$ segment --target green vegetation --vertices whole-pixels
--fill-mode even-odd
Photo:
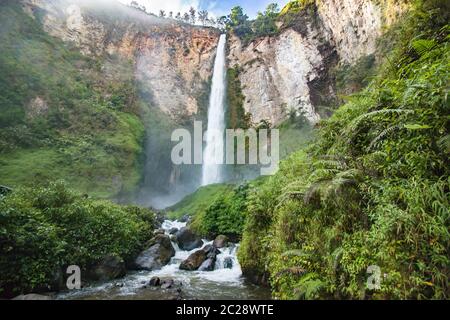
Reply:
[[[246,212],[245,203],[247,195],[248,185],[237,186],[220,184],[203,187],[193,194],[188,196],[173,208],[168,209],[168,215],[170,218],[177,219],[187,215],[191,216],[192,220],[190,226],[197,234],[207,238],[213,238],[219,234],[223,234],[235,239],[239,238],[242,233],[245,219],[244,213]]]
[[[213,185],[202,187],[194,193],[188,196],[176,205],[168,209],[168,216],[172,219],[178,219],[186,215],[193,217],[197,215],[206,210],[209,205],[217,199],[233,190],[233,186],[231,185],[217,184],[219,185]]]
[[[281,159],[285,159],[294,152],[304,148],[311,142],[313,138],[315,133],[312,126],[307,118],[303,115],[293,111],[290,115],[288,119],[278,127],[280,135],[280,155]]]
[[[218,235],[227,235],[229,238],[237,240],[242,234],[245,220],[246,202],[248,187],[247,185],[241,185],[227,192],[222,193],[214,200],[209,202],[209,204],[204,210],[200,211],[195,215],[191,224],[192,229],[201,236],[208,238],[213,238]]]
[[[36,180],[46,180],[64,179],[75,189],[103,198],[109,198],[132,193],[140,180],[142,147],[145,129],[139,118],[139,110],[136,100],[136,88],[132,63],[114,56],[107,56],[92,58],[80,54],[78,50],[72,48],[43,31],[39,21],[28,16],[16,1],[7,1],[0,6],[0,18],[2,25],[0,40],[2,51],[0,58],[0,121],[0,181],[13,187],[28,184]]]
[[[234,129],[247,129],[252,126],[251,121],[251,116],[245,112],[244,105],[245,96],[243,95],[242,90],[241,83],[239,77],[240,72],[239,67],[235,66],[237,67],[227,69],[227,112],[226,116],[227,122],[227,128]]]
[[[148,210],[135,207],[121,207],[106,201],[95,201],[71,191],[61,182],[30,188],[20,188],[0,199],[0,271],[0,296],[12,296],[22,293],[52,289],[57,276],[69,265],[79,265],[83,270],[87,270],[107,256],[115,256],[127,261],[134,258],[151,238],[155,224],[155,214]]]
[[[328,120],[320,122],[316,140],[309,148],[294,154],[282,164],[279,172],[248,192],[246,203],[246,223],[239,255],[242,267],[247,274],[269,275],[274,297],[285,299],[449,299],[450,249],[449,109],[448,92],[450,64],[448,13],[446,1],[419,1],[397,35],[395,49],[367,89],[355,95]],[[382,276],[380,291],[367,288],[368,266],[380,266]]]
[[[238,6],[232,8],[230,15],[222,18],[226,26],[227,30],[230,30],[246,44],[258,37],[277,34],[278,30],[276,23],[280,11],[276,2],[268,5],[264,12],[258,12],[257,18],[251,22],[248,17],[243,11],[242,7]]]

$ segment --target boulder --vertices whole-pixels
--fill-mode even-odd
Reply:
[[[13,300],[49,300],[53,300],[50,296],[35,294],[29,294],[25,295],[20,295],[12,299]]]
[[[217,255],[218,255],[222,252],[220,250],[212,245],[208,245],[203,248],[203,249],[207,255],[207,258],[213,258],[215,259]]]
[[[87,276],[89,280],[98,281],[105,281],[112,280],[123,277],[126,273],[126,269],[124,260],[119,257],[115,256],[107,256],[101,260],[99,263],[94,266],[88,271]]]
[[[199,250],[194,253],[190,255],[187,259],[180,264],[180,269],[182,270],[193,271],[198,270],[203,263],[207,260],[207,255],[205,251],[203,250]]]
[[[157,235],[161,235],[159,234],[163,235],[165,234],[165,230],[163,229],[158,229],[154,231],[154,235],[156,236]]]
[[[201,271],[214,271],[215,267],[216,259],[214,258],[207,258],[209,259],[205,260],[199,268],[198,270]]]
[[[172,279],[166,279],[161,282],[161,289],[170,289],[175,285],[175,281]]]
[[[188,223],[190,220],[190,216],[188,215],[184,215],[183,217],[179,219],[179,222],[184,223]]]
[[[232,269],[233,267],[233,259],[230,257],[228,257],[224,259],[224,268],[227,269]]]
[[[144,251],[139,255],[135,261],[135,266],[137,270],[147,270],[149,271],[158,270],[169,263],[172,257],[175,256],[175,250],[172,245],[170,238],[166,235],[158,234],[155,238],[150,241],[148,249]]]
[[[157,287],[161,285],[161,279],[158,277],[155,277],[151,278],[151,279],[149,283],[149,285],[153,287]]]
[[[203,243],[202,239],[194,234],[189,228],[183,228],[177,232],[176,235],[178,245],[181,250],[190,251],[194,250],[194,249],[202,247]]]
[[[169,232],[170,235],[175,235],[179,230],[180,229],[174,227],[170,229]]]
[[[223,248],[228,246],[228,237],[224,235],[221,235],[217,236],[213,243],[213,247],[214,246],[217,248]]]

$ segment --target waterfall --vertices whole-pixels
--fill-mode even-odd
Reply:
[[[202,186],[223,182],[222,168],[224,157],[224,143],[225,121],[226,67],[225,55],[226,49],[226,34],[221,34],[219,42],[214,67],[208,114],[208,126],[206,134],[206,146],[203,157],[203,161]]]

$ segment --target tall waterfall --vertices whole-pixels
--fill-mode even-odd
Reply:
[[[224,156],[224,133],[226,128],[225,121],[226,67],[225,54],[226,56],[226,35],[222,34],[219,41],[214,68],[208,115],[208,126],[206,134],[206,148],[203,157],[203,171],[202,186],[223,182],[222,167]]]

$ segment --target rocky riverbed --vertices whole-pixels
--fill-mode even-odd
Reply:
[[[156,231],[155,239],[149,244],[149,248],[141,253],[136,260],[136,271],[129,272],[124,278],[112,281],[100,282],[91,285],[80,290],[62,292],[56,295],[55,299],[103,300],[107,299],[128,300],[179,300],[184,299],[193,300],[198,299],[203,300],[212,299],[216,300],[231,299],[270,299],[270,292],[267,288],[263,288],[250,284],[243,276],[236,254],[240,244],[228,243],[226,237],[219,237],[214,241],[201,240],[186,228],[186,222],[164,221],[162,229]]]

